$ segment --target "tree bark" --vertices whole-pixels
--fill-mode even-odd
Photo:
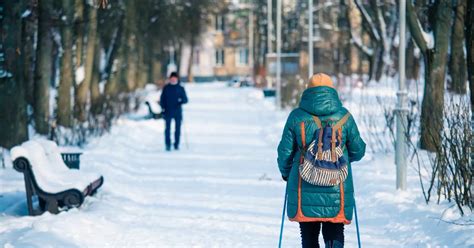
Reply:
[[[470,92],[471,110],[473,113],[473,119],[474,117],[474,25],[471,24],[474,23],[474,0],[469,0],[467,7],[465,25],[466,23],[466,33],[465,42],[467,54],[467,67],[468,77]],[[474,159],[472,159],[472,160],[474,164]]]
[[[155,84],[158,84],[162,83],[163,79],[163,75],[164,61],[165,57],[163,54],[163,48],[160,44],[160,43],[155,41],[152,45],[152,49],[153,53],[152,58],[152,65],[153,69],[152,70],[153,76],[153,80]]]
[[[91,104],[91,112],[93,115],[97,115],[101,113],[102,109],[102,96],[100,90],[100,86],[99,86],[101,78],[100,65],[101,56],[100,45],[99,39],[98,38],[94,41],[95,45],[94,58],[93,65],[92,76],[90,88]]]
[[[418,80],[420,67],[420,61],[419,57],[416,56],[415,51],[415,45],[412,39],[411,39],[407,42],[406,63],[406,75],[407,79],[412,80]]]
[[[441,145],[441,138],[440,131],[443,127],[444,95],[444,86],[447,61],[447,56],[449,41],[449,31],[451,27],[452,16],[451,9],[452,11],[450,0],[439,0],[436,5],[429,10],[434,12],[434,48],[430,48],[424,39],[417,15],[411,2],[407,2],[407,21],[413,38],[420,49],[423,55],[425,63],[425,83],[424,94],[422,103],[420,147],[425,150],[434,151]]]
[[[452,29],[451,42],[451,51],[449,65],[449,73],[451,77],[451,83],[449,88],[452,92],[460,94],[466,94],[466,61],[464,51],[464,21],[465,17],[467,0],[458,0],[455,12],[454,28]],[[472,23],[469,25],[473,25]]]
[[[125,19],[126,25],[126,46],[127,44],[126,53],[126,64],[127,62],[126,71],[126,75],[127,91],[131,92],[135,90],[137,86],[138,64],[139,60],[138,56],[137,41],[137,20],[136,5],[131,1],[126,1],[126,15]]]
[[[90,86],[92,78],[93,69],[94,61],[95,41],[97,37],[97,9],[92,6],[88,6],[88,23],[87,40],[85,60],[84,67],[85,76],[83,81],[78,87],[76,91],[76,103],[75,105],[76,109],[75,114],[77,119],[81,122],[85,122],[87,119],[87,105],[89,98]]]
[[[466,14],[465,26],[466,26],[465,32],[466,32],[465,38],[465,42],[467,54],[467,66],[469,86],[470,91],[471,113],[471,135],[474,134],[474,25],[471,24],[474,23],[474,0],[469,0],[467,5]],[[472,174],[471,180],[472,182],[474,175],[474,140],[471,143],[470,158],[471,156],[471,176]],[[474,189],[474,184],[471,184],[471,190],[470,188],[471,198],[471,207],[474,206]]]
[[[74,7],[74,0],[63,0],[62,8],[63,10],[62,35],[61,39],[63,52],[61,60],[60,82],[58,92],[58,98],[57,121],[59,125],[67,127],[72,127],[72,119],[71,92],[74,80],[73,65],[73,29]]]
[[[107,81],[105,87],[104,93],[107,98],[115,97],[119,91],[121,74],[121,69],[123,49],[122,46],[123,46],[122,29],[120,26],[116,38],[115,44],[112,53],[111,51],[110,65],[106,68],[108,68],[107,76],[108,75]]]
[[[349,22],[349,30],[352,38],[353,35],[357,35],[357,37],[361,37],[362,32],[361,28],[361,24],[362,20],[360,12],[355,5],[353,1],[348,1],[348,7],[346,12],[347,14],[347,18]],[[361,64],[361,59],[360,53],[358,48],[354,45],[355,46],[351,46],[350,59],[350,73],[355,74],[360,72]]]
[[[145,51],[146,43],[146,38],[144,35],[140,35],[139,38],[139,46],[137,47],[138,51],[138,55],[139,59],[138,60],[137,81],[137,87],[140,88],[144,88],[148,81],[147,82],[148,76],[148,67],[146,63],[147,57],[146,59]]]
[[[52,80],[52,68],[53,62],[52,57],[53,39],[50,27],[51,27],[53,2],[52,0],[44,0],[39,2],[38,34],[37,49],[35,76],[35,90],[34,94],[35,98],[34,109],[34,116],[36,132],[40,134],[48,134],[49,130],[49,118],[50,114],[49,107],[50,84]]]
[[[190,53],[187,73],[188,77],[188,82],[193,82],[194,80],[193,76],[193,72],[192,68],[193,68],[194,57],[195,43],[195,39],[194,35],[191,35],[190,42]]]
[[[81,66],[83,63],[83,57],[84,35],[84,0],[75,0],[75,9],[74,20],[75,36],[76,40],[75,45],[76,43],[75,60],[76,68]]]
[[[35,87],[34,78],[35,54],[35,40],[35,33],[38,25],[37,20],[37,7],[33,1],[31,0],[27,1],[26,8],[30,9],[31,13],[27,16],[22,18],[22,51],[24,59],[23,71],[24,85],[25,92],[27,104],[34,105],[34,85]]]
[[[0,1],[0,34],[0,55],[5,61],[0,60],[0,114],[0,147],[4,147],[8,149],[25,141],[28,139],[27,121],[25,93],[22,81],[22,70],[23,56],[21,52],[18,48],[22,47],[21,44],[21,37],[22,33],[17,31],[21,29],[21,22],[20,18],[21,12],[21,4],[16,1]]]

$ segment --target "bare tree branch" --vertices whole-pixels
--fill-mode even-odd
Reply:
[[[369,27],[369,32],[371,35],[377,42],[380,41],[381,37],[377,28],[376,27],[372,18],[369,14],[365,8],[361,3],[360,0],[354,0],[355,4],[362,14],[362,15],[364,22],[366,22],[370,28]]]
[[[428,43],[424,37],[423,33],[424,31],[421,26],[420,22],[412,2],[409,0],[406,7],[407,11],[407,21],[410,31],[415,42],[420,49],[423,54],[426,55],[428,51]]]

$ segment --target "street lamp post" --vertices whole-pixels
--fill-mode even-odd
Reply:
[[[396,126],[396,156],[395,160],[396,166],[396,189],[406,190],[407,186],[407,177],[406,144],[406,113],[407,111],[406,104],[407,93],[405,79],[405,50],[406,12],[406,0],[400,0],[399,9],[400,28],[399,43],[399,86],[397,94],[398,100],[398,104],[396,112],[397,113],[396,118],[397,119]]]
[[[282,4],[281,0],[277,0],[277,17],[276,30],[277,38],[276,36],[277,56],[277,61],[276,66],[277,64],[276,73],[276,104],[278,109],[282,108],[281,107],[281,75],[282,71],[281,62],[281,35],[282,9]]]
[[[273,52],[272,43],[273,39],[273,35],[272,31],[273,27],[272,18],[272,0],[267,0],[267,50],[268,48],[267,53],[269,54]]]
[[[308,7],[308,24],[309,28],[308,33],[308,61],[309,59],[308,69],[309,79],[313,74],[313,0],[309,0]]]

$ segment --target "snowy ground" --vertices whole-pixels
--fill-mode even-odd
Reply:
[[[23,247],[277,247],[285,184],[280,178],[276,163],[276,148],[287,113],[274,111],[270,103],[262,99],[260,92],[252,89],[238,89],[228,88],[221,84],[187,85],[190,104],[186,106],[182,147],[181,151],[168,153],[164,151],[163,136],[164,122],[155,120],[137,121],[122,119],[108,134],[94,140],[85,148],[81,163],[81,170],[101,173],[105,178],[105,184],[96,197],[89,197],[81,208],[55,215],[45,214],[38,217],[26,217],[26,205],[22,175],[9,168],[0,170],[0,248]],[[376,154],[367,154],[364,160],[353,165],[354,177],[363,247],[474,247],[474,226],[450,225],[439,219],[451,221],[459,218],[452,204],[426,205],[420,192],[416,173],[409,167],[409,191],[399,192],[395,190],[395,168],[392,155]],[[286,221],[283,247],[298,247],[300,242],[298,224]],[[356,247],[357,242],[355,228],[353,224],[346,227],[346,247]]]

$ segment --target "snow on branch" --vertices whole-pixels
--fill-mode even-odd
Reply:
[[[431,32],[427,32],[423,29],[419,20],[418,18],[417,23],[418,25],[424,40],[426,44],[428,49],[433,49],[434,47],[434,36],[432,30]]]
[[[422,52],[424,54],[426,54],[426,52],[434,47],[434,38],[432,32],[431,34],[424,31],[422,27],[412,2],[408,1],[406,6],[407,12],[407,23],[413,38],[415,42]]]
[[[350,31],[351,37],[351,42],[357,47],[365,54],[368,56],[372,56],[374,52],[373,49],[370,48],[364,45],[360,37],[356,36],[351,29]]]

